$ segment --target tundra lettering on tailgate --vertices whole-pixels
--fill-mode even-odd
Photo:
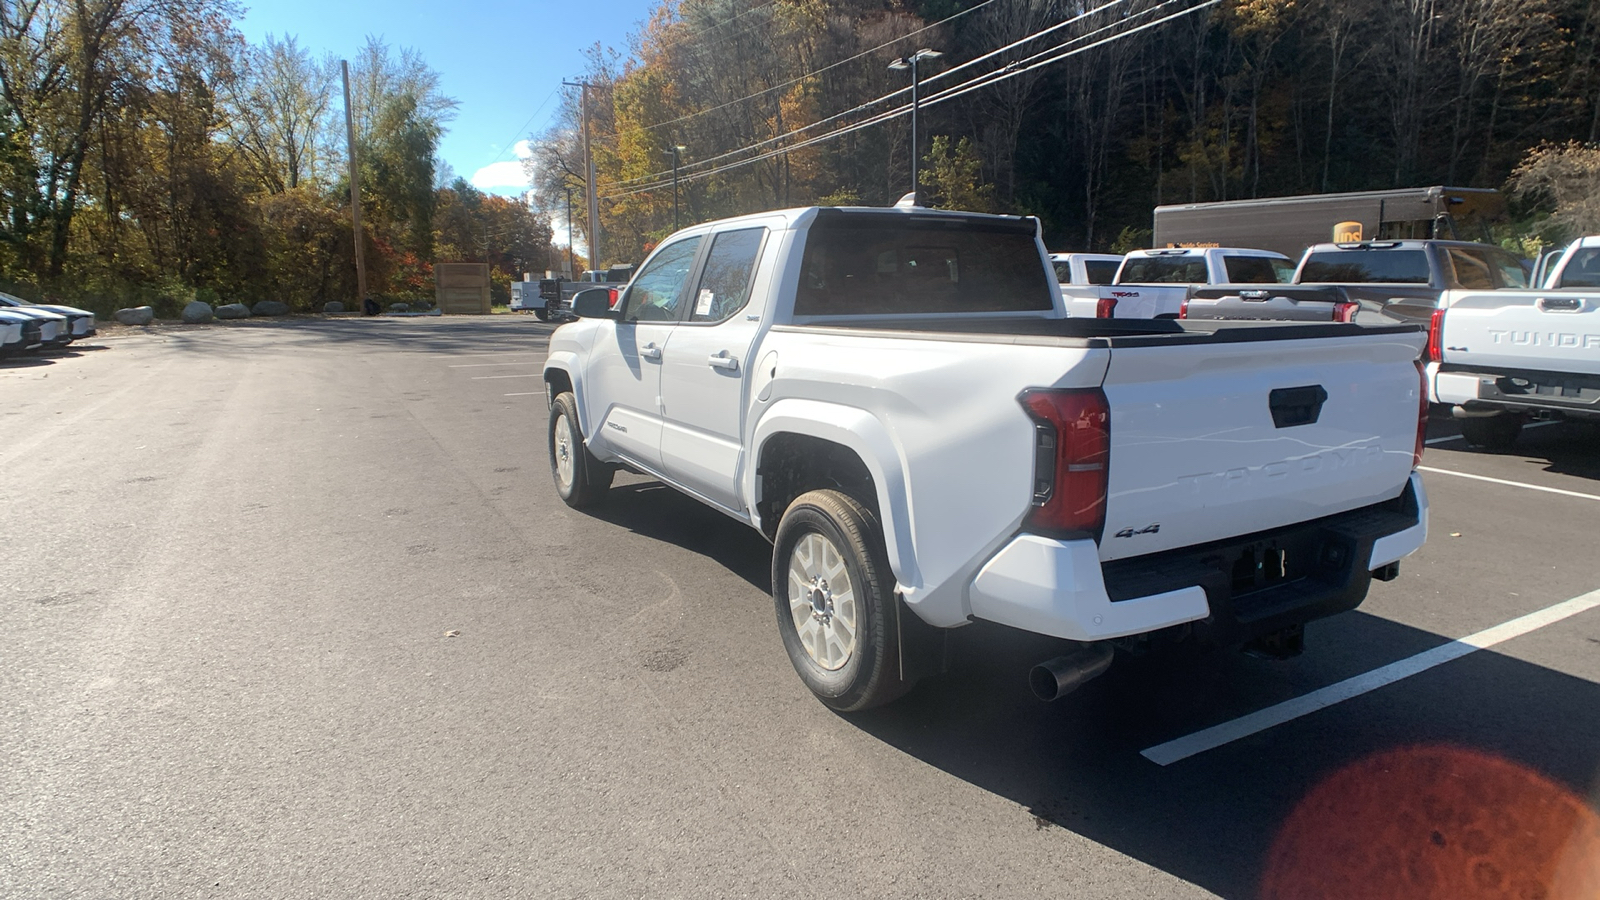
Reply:
[[[1338,448],[1304,457],[1267,463],[1260,466],[1239,467],[1222,471],[1182,476],[1176,480],[1180,484],[1188,483],[1196,494],[1206,487],[1218,487],[1229,490],[1266,478],[1282,478],[1298,472],[1311,473],[1345,468],[1381,459],[1384,454],[1380,446],[1370,445],[1362,448]]]

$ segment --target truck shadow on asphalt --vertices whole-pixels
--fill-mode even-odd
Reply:
[[[1525,429],[1514,448],[1508,453],[1527,457],[1531,465],[1544,464],[1543,471],[1600,481],[1600,424],[1589,422],[1565,422],[1535,429]]]
[[[1052,641],[980,622],[960,631],[954,671],[925,682],[914,693],[890,707],[851,717],[851,722],[884,742],[973,785],[1018,803],[1041,829],[1062,827],[1225,897],[1259,897],[1270,851],[1299,802],[1339,770],[1387,751],[1483,754],[1551,779],[1572,797],[1600,797],[1600,685],[1490,651],[1481,651],[1379,690],[1162,768],[1144,758],[1139,751],[1447,642],[1446,638],[1356,611],[1308,627],[1308,653],[1288,662],[1259,661],[1228,650],[1186,658],[1120,659],[1105,676],[1048,707],[1033,698],[1026,685],[1027,667],[1052,653]],[[1453,840],[1488,807],[1451,806],[1421,787],[1409,798],[1402,789],[1382,801],[1422,822],[1453,821],[1364,848],[1374,854],[1400,852],[1403,842]],[[1366,865],[1360,859],[1343,859],[1340,865]]]
[[[710,559],[742,578],[765,594],[771,591],[771,545],[758,533],[746,525],[721,514],[657,481],[620,472],[616,483],[603,503],[584,511],[594,517],[652,539],[676,545]]]
[[[951,632],[950,668],[893,705],[844,718],[860,731],[950,775],[1013,802],[1037,830],[1063,828],[1225,897],[1260,897],[1271,850],[1301,803],[1343,769],[1391,752],[1455,754],[1506,762],[1570,797],[1600,797],[1600,685],[1487,649],[1324,710],[1164,767],[1148,761],[1140,751],[1441,645],[1450,638],[1356,611],[1309,625],[1305,655],[1289,661],[1260,660],[1227,650],[1119,658],[1107,674],[1055,704],[1041,704],[1026,687],[1029,667],[1062,651],[1064,642],[984,622]],[[594,516],[620,527],[695,552],[732,571],[764,593],[769,590],[770,545],[752,530],[654,481],[624,475]],[[1405,810],[1427,828],[1365,848],[1373,854],[1394,853],[1408,840],[1419,853],[1461,838],[1488,808],[1448,803],[1426,790],[1406,797],[1404,785],[1383,792],[1384,808]],[[1363,866],[1363,860],[1338,858],[1334,865]]]

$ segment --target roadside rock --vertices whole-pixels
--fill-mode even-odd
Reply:
[[[341,313],[345,311],[345,305],[340,301],[330,301],[325,304],[323,309],[324,313]]]
[[[256,316],[280,316],[288,314],[289,308],[285,303],[278,301],[264,300],[256,303],[251,309],[252,314]]]
[[[210,304],[198,300],[189,302],[183,309],[181,318],[184,323],[191,324],[201,324],[213,322],[214,314]]]
[[[154,318],[153,308],[148,306],[115,310],[114,316],[118,322],[128,325],[150,325]]]
[[[394,312],[409,312],[410,308],[409,304],[402,302],[390,303],[389,311]]]
[[[218,306],[215,310],[216,317],[220,319],[242,319],[249,318],[251,314],[250,309],[241,303],[234,303]]]

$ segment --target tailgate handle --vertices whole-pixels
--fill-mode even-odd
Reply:
[[[1328,394],[1321,385],[1273,389],[1269,396],[1269,407],[1276,428],[1285,428],[1317,423],[1323,403],[1328,399]]]
[[[1536,302],[1538,308],[1544,311],[1559,312],[1572,312],[1579,311],[1583,306],[1584,302],[1582,298],[1574,297],[1539,297]]]

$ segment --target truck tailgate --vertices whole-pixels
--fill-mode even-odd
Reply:
[[[1495,291],[1487,292],[1453,292],[1447,296],[1441,337],[1442,361],[1446,366],[1483,367],[1600,375],[1600,292],[1532,291]]]
[[[1292,339],[1273,337],[1270,326],[1218,332],[1214,341],[1163,344],[1159,339],[1114,340],[1104,388],[1112,414],[1107,516],[1099,553],[1102,561],[1132,557],[1280,527],[1362,507],[1399,495],[1413,465],[1421,385],[1415,362],[1426,338],[1419,331],[1387,329],[1381,332]]]

